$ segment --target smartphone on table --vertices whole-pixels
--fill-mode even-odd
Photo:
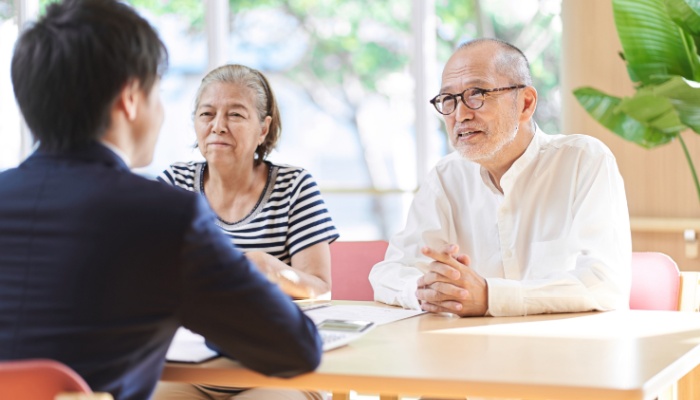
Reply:
[[[317,325],[318,330],[323,342],[323,350],[325,351],[337,348],[348,344],[366,333],[373,328],[375,324],[369,321],[327,319]]]

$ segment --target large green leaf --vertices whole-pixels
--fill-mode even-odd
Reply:
[[[640,122],[646,126],[656,129],[665,135],[674,136],[687,128],[681,121],[670,99],[662,96],[655,95],[652,87],[648,87],[639,91],[632,97],[622,99],[616,109]]]
[[[681,77],[675,77],[667,82],[654,88],[653,91],[656,96],[663,96],[669,99],[678,114],[680,121],[694,131],[700,134],[700,82],[692,81],[687,80]]]
[[[668,14],[664,0],[613,0],[613,6],[615,21],[627,64],[629,73],[632,80],[643,84],[658,83],[660,77],[675,75],[682,76],[693,80],[695,72],[689,57],[687,42],[693,40],[677,26]]]
[[[700,81],[700,55],[698,52],[698,46],[700,46],[700,0],[666,0],[667,11],[672,20],[685,32],[682,35],[686,46],[688,57],[694,71],[693,80]]]
[[[615,22],[622,45],[629,75],[632,80],[639,83],[635,95],[630,98],[621,99],[587,87],[576,89],[574,95],[587,112],[608,129],[625,139],[649,148],[667,143],[677,137],[684,150],[700,200],[700,183],[690,155],[680,135],[688,127],[700,134],[700,58],[698,51],[700,44],[700,0],[612,0]]]
[[[669,15],[673,21],[685,30],[694,35],[700,35],[700,0],[667,0],[666,4]]]
[[[619,106],[624,102],[621,98],[606,94],[596,89],[588,87],[575,89],[574,94],[578,101],[591,116],[608,129],[623,138],[638,144],[646,148],[650,148],[665,144],[669,142],[673,139],[674,135],[665,133],[654,127],[639,121],[622,111]]]

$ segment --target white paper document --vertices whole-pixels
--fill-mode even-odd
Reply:
[[[332,305],[324,304],[319,308],[312,308],[304,312],[317,325],[326,320],[365,321],[380,325],[419,315],[426,311],[409,310],[391,307],[358,306],[350,305]],[[166,361],[176,362],[195,363],[206,361],[219,355],[206,346],[204,337],[181,326],[176,333],[166,355]],[[324,345],[324,349],[328,350],[350,342],[350,339],[337,343],[332,347]],[[357,337],[362,336],[356,333]]]
[[[325,320],[349,320],[368,321],[378,325],[389,323],[425,313],[425,311],[419,310],[410,310],[392,307],[357,306],[353,305],[331,305],[331,306],[309,310],[305,312],[317,325]]]
[[[210,349],[206,346],[204,337],[189,330],[181,326],[176,333],[166,355],[166,360],[175,362],[196,363],[205,361],[218,356],[218,353]]]

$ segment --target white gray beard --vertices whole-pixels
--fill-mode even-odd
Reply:
[[[479,163],[481,161],[486,161],[494,159],[498,152],[513,142],[516,138],[519,127],[517,124],[510,135],[502,136],[500,137],[499,141],[494,144],[492,150],[488,152],[474,152],[475,149],[468,147],[470,146],[456,147],[454,148],[459,152],[461,156],[473,162]]]

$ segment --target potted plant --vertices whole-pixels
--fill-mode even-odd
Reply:
[[[577,88],[574,92],[575,97],[591,116],[608,129],[625,139],[650,149],[668,143],[676,139],[680,142],[689,165],[700,202],[700,185],[693,161],[681,134],[689,130],[700,135],[700,55],[698,51],[700,44],[700,0],[613,0],[614,20],[623,50],[620,55],[626,64],[629,76],[635,85],[635,94],[631,97],[619,98],[589,87]]]

